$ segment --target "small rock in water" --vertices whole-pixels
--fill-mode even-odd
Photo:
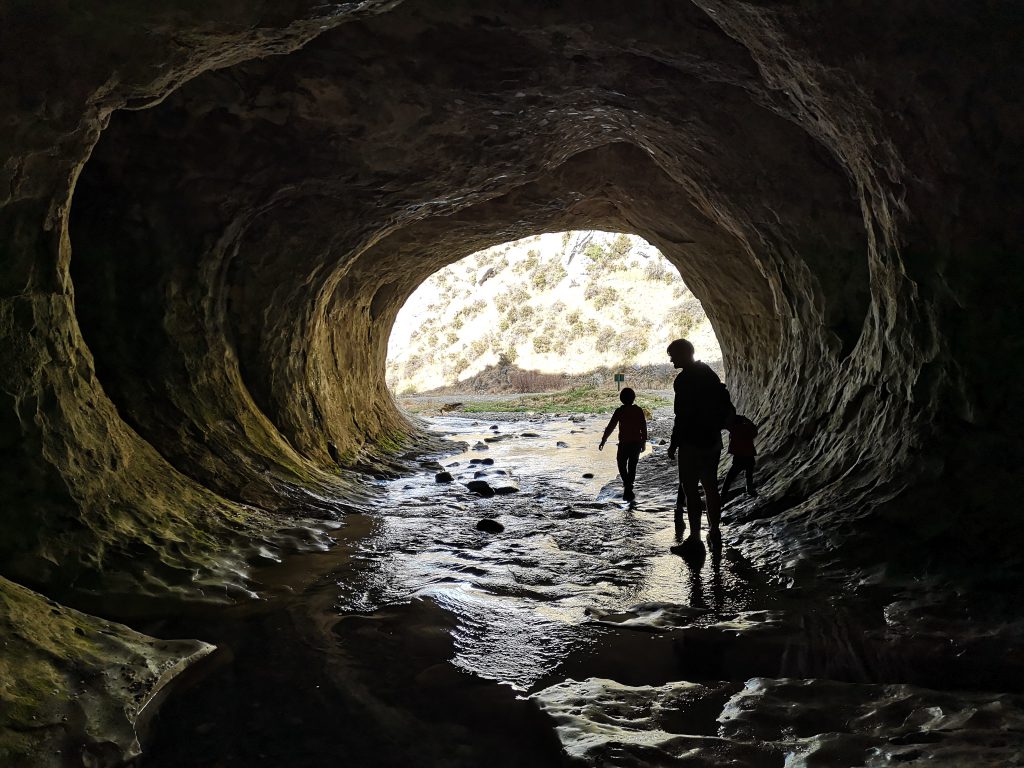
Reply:
[[[495,495],[494,489],[484,480],[475,479],[466,483],[467,488],[471,491],[485,497],[490,497]]]
[[[474,473],[474,478],[479,478],[487,476],[488,473],[487,470],[479,470]]]
[[[559,441],[556,443],[556,447],[561,448],[567,448],[569,447],[568,443],[567,443],[563,441]]]
[[[490,429],[496,431],[499,429],[499,426],[495,424],[490,426]]]
[[[667,441],[663,438],[658,441],[658,445],[666,445],[667,443]]]
[[[489,447],[483,442],[478,441],[477,443],[473,445],[472,449],[476,451],[480,451],[489,450]]]
[[[569,422],[579,423],[585,421],[585,416],[581,414],[577,414],[569,417]]]
[[[485,458],[479,461],[483,464],[488,466],[494,464],[494,459],[490,458]]]
[[[540,437],[540,434],[535,432],[523,432],[520,437],[527,438],[533,438]]]
[[[484,462],[484,460],[479,458],[473,458],[468,462],[472,465],[480,464]]]
[[[493,519],[485,518],[478,521],[475,527],[479,530],[492,533],[500,533],[504,531],[504,527],[501,523]]]
[[[496,484],[493,488],[494,492],[499,495],[505,495],[514,494],[520,492],[520,488],[514,483],[510,481],[505,481],[504,483]]]
[[[592,473],[585,473],[581,476],[585,479],[592,479],[594,478],[594,474]]]
[[[456,461],[454,462],[452,462],[446,466],[450,467],[455,467],[460,466],[460,462]]]
[[[435,474],[435,482],[440,483],[448,483],[453,481],[453,476],[448,471],[442,471]]]
[[[492,443],[506,440],[510,437],[508,435],[498,434],[484,438],[484,442],[488,443]]]

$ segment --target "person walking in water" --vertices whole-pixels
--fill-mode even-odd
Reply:
[[[638,461],[647,441],[647,425],[643,410],[635,404],[635,391],[628,387],[621,390],[619,397],[623,405],[615,410],[604,432],[598,449],[602,451],[608,438],[617,425],[619,429],[619,438],[616,459],[624,490],[622,498],[627,502],[635,499],[634,486]]]
[[[728,498],[728,492],[732,483],[738,476],[741,471],[745,472],[747,495],[756,496],[757,492],[754,485],[755,451],[754,439],[759,431],[757,427],[747,416],[737,415],[726,424],[730,434],[730,439],[728,452],[733,456],[732,464],[725,478],[720,494],[723,504]]]
[[[720,503],[717,473],[722,447],[721,432],[727,419],[735,414],[728,391],[715,372],[707,365],[694,359],[694,346],[686,339],[677,339],[670,344],[667,351],[674,367],[681,369],[673,384],[675,394],[674,405],[675,419],[668,454],[670,461],[678,454],[679,481],[690,527],[690,534],[685,543],[698,543],[702,513],[699,486],[703,487],[707,505],[708,539],[713,544],[720,543]],[[677,526],[682,522],[677,518]]]

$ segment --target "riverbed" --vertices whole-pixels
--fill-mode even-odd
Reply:
[[[418,471],[371,483],[366,511],[346,517],[327,552],[296,556],[256,574],[261,600],[226,608],[199,610],[146,628],[165,636],[186,633],[217,644],[220,651],[166,702],[151,724],[141,766],[399,766],[686,765],[706,766],[1021,765],[1024,707],[1016,694],[928,688],[928,667],[908,665],[893,645],[881,602],[869,605],[795,585],[760,568],[750,557],[749,533],[724,527],[722,548],[691,547],[681,555],[670,550],[684,533],[675,524],[676,489],[664,446],[654,439],[640,461],[635,502],[622,501],[612,444],[602,453],[597,448],[605,416],[437,416],[429,426],[461,447],[419,459]],[[481,479],[500,493],[484,497],[466,486]],[[502,530],[479,530],[480,520],[496,521]]]

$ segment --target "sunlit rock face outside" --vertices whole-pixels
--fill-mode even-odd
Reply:
[[[948,554],[984,559],[987,572],[1017,556],[1016,478],[1020,464],[1020,207],[1019,18],[1010,4],[971,9],[944,3],[756,4],[568,3],[521,7],[498,3],[413,3],[392,1],[329,6],[308,2],[101,7],[4,5],[0,32],[3,166],[0,200],[0,335],[3,345],[0,408],[0,559],[3,577],[72,603],[77,592],[163,595],[174,589],[244,593],[243,558],[265,534],[295,518],[337,516],[355,492],[337,468],[378,462],[416,433],[386,391],[384,363],[390,326],[407,296],[436,269],[483,248],[538,233],[588,228],[637,233],[665,253],[704,307],[719,338],[736,403],[762,425],[765,492],[750,514],[780,538],[837,551],[840,565],[904,562],[917,575]]]
[[[667,383],[673,371],[666,359],[667,340],[686,337],[694,343],[698,359],[720,368],[721,350],[703,308],[679,277],[678,272],[658,251],[638,237],[612,233],[581,231],[540,235],[486,249],[434,274],[415,291],[397,316],[388,344],[387,382],[393,393],[414,392],[445,386],[467,388],[482,382],[470,381],[488,367],[515,366],[525,388],[544,377],[531,377],[530,373],[548,374],[547,380],[569,382],[583,374],[594,374],[582,381],[601,383],[609,379],[598,369],[628,371],[631,384],[640,372],[662,373]]]

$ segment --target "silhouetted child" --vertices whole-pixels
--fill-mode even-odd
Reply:
[[[616,457],[619,473],[624,486],[623,499],[630,502],[636,497],[633,491],[638,461],[647,441],[647,429],[646,420],[643,410],[635,404],[635,391],[628,387],[621,390],[619,397],[623,405],[615,410],[605,430],[598,450],[602,450],[609,436],[618,424],[619,430],[619,439]]]
[[[729,488],[741,471],[745,471],[746,479],[746,490],[749,495],[756,496],[757,492],[754,485],[753,474],[755,466],[755,452],[754,439],[758,432],[757,426],[747,417],[740,415],[736,415],[726,424],[730,434],[729,452],[733,457],[732,464],[726,476],[720,495],[724,502]]]

